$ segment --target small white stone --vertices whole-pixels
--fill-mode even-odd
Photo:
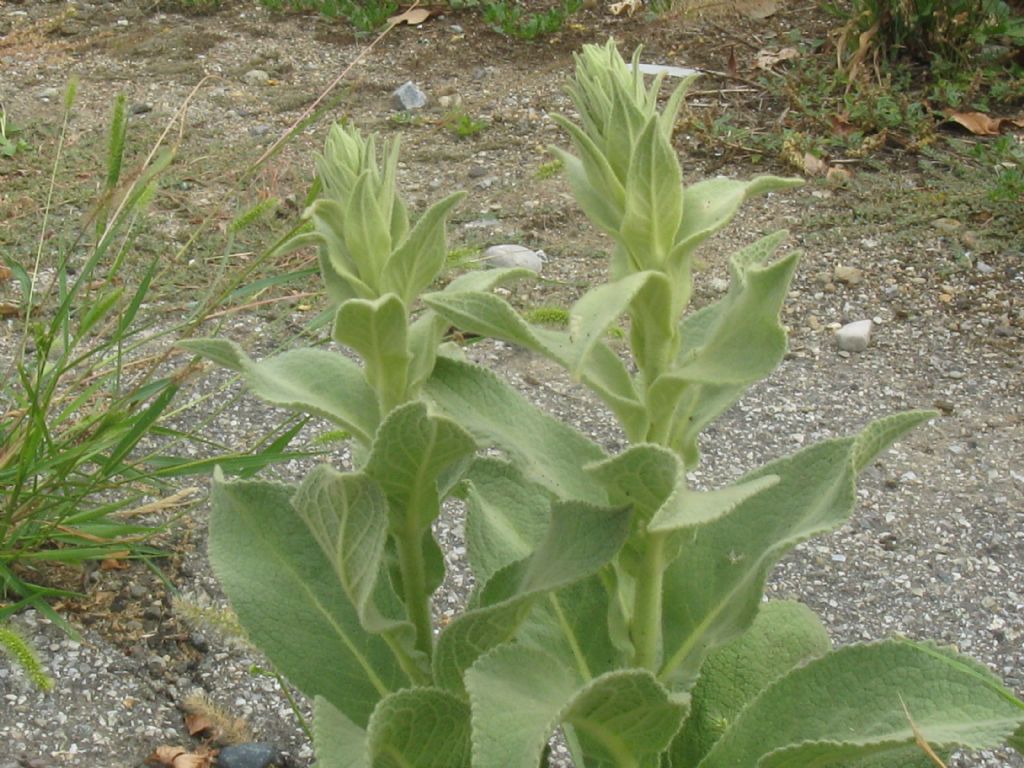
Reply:
[[[861,320],[844,325],[836,331],[836,340],[840,350],[851,352],[860,352],[866,349],[870,342],[873,324],[871,320]]]
[[[526,268],[538,273],[542,271],[545,255],[543,251],[534,251],[524,246],[516,244],[501,244],[487,248],[481,258],[484,265],[490,268]]]

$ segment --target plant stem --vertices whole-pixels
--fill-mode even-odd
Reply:
[[[410,526],[406,526],[406,530],[396,536],[400,570],[402,576],[404,600],[407,613],[415,628],[416,634],[416,649],[426,654],[429,659],[432,655],[432,626],[430,601],[426,591],[426,573],[421,533]]]
[[[635,589],[632,629],[634,648],[633,665],[656,672],[658,667],[658,656],[662,617],[662,594],[664,563],[664,536],[660,534],[648,534],[646,549]]]

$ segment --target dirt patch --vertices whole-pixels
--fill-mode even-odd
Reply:
[[[824,36],[830,23],[810,3],[788,2],[764,20],[741,14],[616,18],[595,10],[583,13],[554,38],[521,43],[498,36],[470,14],[438,17],[419,27],[396,29],[350,72],[327,111],[240,191],[240,170],[289,127],[366,45],[345,28],[313,17],[276,17],[248,4],[235,4],[212,16],[183,16],[129,3],[26,3],[0,6],[0,98],[31,148],[0,163],[0,242],[13,260],[27,264],[34,252],[64,84],[71,73],[81,78],[69,142],[91,162],[101,155],[113,93],[124,92],[131,108],[130,135],[143,142],[156,136],[204,76],[210,76],[191,98],[175,166],[152,213],[152,233],[137,249],[170,259],[203,215],[221,209],[221,224],[260,199],[281,198],[276,230],[296,220],[328,122],[339,118],[402,141],[401,185],[416,210],[452,189],[470,190],[452,225],[453,248],[471,257],[485,245],[517,241],[548,253],[543,280],[516,288],[511,298],[524,308],[567,305],[604,272],[609,246],[578,211],[546,148],[567,143],[549,115],[572,111],[563,89],[579,46],[615,36],[627,53],[643,42],[645,61],[727,72],[735,59],[742,78],[756,51],[792,35]],[[909,438],[867,474],[860,511],[843,532],[808,544],[779,569],[772,592],[801,597],[822,614],[839,642],[898,633],[953,643],[985,662],[1024,695],[1024,429],[1022,241],[980,209],[961,206],[949,179],[956,171],[920,157],[887,156],[888,169],[857,165],[844,185],[815,181],[798,191],[757,200],[705,252],[695,291],[698,305],[719,295],[731,250],[780,227],[805,254],[785,312],[792,349],[780,372],[755,390],[707,437],[705,476],[725,478],[820,437],[852,431],[874,416],[904,408],[939,407],[945,417]],[[176,589],[216,602],[220,595],[202,555],[203,509],[195,510],[196,535],[167,542],[179,558],[163,564],[171,588],[140,567],[76,574],[87,598],[61,608],[86,641],[70,644],[59,630],[32,612],[15,619],[59,674],[57,694],[43,698],[0,662],[0,689],[10,704],[0,715],[1,765],[22,755],[34,765],[136,765],[159,743],[188,743],[177,708],[190,687],[202,687],[304,765],[310,752],[275,681],[248,672],[257,656],[203,636],[171,615],[169,595]],[[622,446],[606,415],[546,363],[501,344],[481,344],[473,351],[535,399],[613,448]],[[783,107],[755,90],[735,91],[736,76],[706,76],[688,101],[687,120],[712,111],[758,126],[779,121]],[[676,137],[689,182],[713,174],[793,173],[781,158],[764,158],[757,164],[682,127]],[[59,179],[55,230],[78,224],[98,186],[85,159]],[[176,267],[159,288],[159,301],[172,312],[207,281],[213,258],[202,255]],[[293,318],[296,327],[317,308],[290,300],[245,317],[229,330],[246,345],[274,346],[261,336],[265,321]],[[876,320],[875,341],[864,353],[840,355],[832,335],[835,325],[864,318]],[[246,403],[214,426],[229,443],[234,430],[275,416]],[[395,110],[390,94],[409,79],[425,91],[429,104],[415,113]],[[1001,753],[971,757],[961,764],[1024,766],[1019,757]],[[261,243],[241,243],[229,262],[240,269]],[[480,122],[480,129],[460,131],[454,113]],[[5,324],[0,335],[9,342],[17,327]],[[15,287],[0,283],[0,301]]]

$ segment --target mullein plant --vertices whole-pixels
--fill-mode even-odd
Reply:
[[[686,473],[698,466],[700,433],[783,358],[787,338],[778,318],[798,256],[774,254],[785,233],[770,234],[732,256],[730,289],[717,303],[689,312],[693,256],[700,243],[725,226],[748,197],[794,186],[794,180],[765,177],[746,182],[715,178],[685,187],[670,136],[687,82],[658,110],[659,78],[649,87],[612,45],[584,47],[570,91],[582,124],[561,119],[576,153],[559,152],[574,193],[589,219],[614,240],[609,281],[588,291],[571,309],[565,329],[533,325],[490,291],[501,282],[528,276],[523,270],[473,271],[429,293],[444,265],[446,219],[459,197],[444,198],[411,225],[395,186],[397,144],[378,149],[351,127],[334,127],[318,165],[324,195],[307,211],[311,226],[293,245],[315,244],[335,316],[333,339],[363,361],[329,349],[296,349],[256,362],[229,340],[192,340],[183,346],[242,373],[254,393],[271,402],[323,417],[351,435],[353,469],[318,466],[299,485],[215,478],[210,539],[210,557],[243,627],[279,670],[315,701],[314,739],[320,766],[535,766],[543,762],[549,737],[560,727],[578,766],[925,766],[957,746],[988,747],[1007,741],[1022,750],[1024,706],[982,666],[932,644],[895,639],[834,649],[818,617],[796,601],[763,601],[765,581],[773,564],[797,543],[842,525],[855,507],[854,479],[886,446],[934,414],[914,411],[874,421],[856,435],[823,442],[754,470],[733,484],[706,491],[689,487]],[[529,403],[490,371],[468,362],[444,337],[449,325],[523,346],[558,363],[606,404],[629,440],[616,455]],[[444,559],[430,529],[445,498],[464,501],[467,557],[477,583],[464,614],[435,629],[429,599],[444,577]],[[612,348],[607,331],[628,317],[628,350]]]

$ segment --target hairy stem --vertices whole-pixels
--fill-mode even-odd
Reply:
[[[405,606],[416,632],[416,649],[426,654],[429,658],[432,654],[432,625],[430,601],[426,589],[426,569],[423,551],[421,534],[411,526],[406,526],[406,530],[396,537]]]
[[[664,536],[656,534],[648,534],[646,549],[635,589],[632,634],[634,646],[633,665],[656,672],[658,667],[658,657],[662,618],[662,593],[664,566]]]

